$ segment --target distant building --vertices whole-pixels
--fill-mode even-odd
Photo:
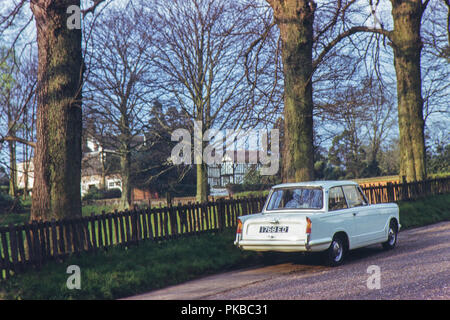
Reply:
[[[229,155],[225,154],[222,159],[222,163],[218,164],[208,165],[208,184],[212,187],[224,187],[228,184],[243,184],[245,175],[253,168],[259,169],[260,165],[257,161],[258,151],[250,150],[240,150],[234,152],[234,162]],[[241,160],[238,155],[243,155]]]
[[[120,189],[122,192],[122,179],[119,170],[119,166],[116,152],[111,141],[103,143],[98,139],[92,136],[88,136],[83,145],[82,170],[81,183],[81,195],[84,196],[91,188]],[[228,184],[243,184],[245,175],[253,168],[259,169],[261,165],[257,161],[258,151],[252,150],[240,150],[234,152],[234,160],[227,154],[224,155],[220,164],[207,165],[207,169],[208,183],[211,188],[223,188]],[[18,178],[18,185],[19,189],[24,189],[26,176],[28,180],[28,189],[32,190],[34,179],[34,168],[32,160],[28,163],[22,162],[17,164]],[[132,199],[136,201],[158,198],[158,193],[147,190],[134,189],[132,192]],[[136,143],[145,143],[145,137],[136,137]]]
[[[24,190],[26,186],[28,190],[31,190],[34,182],[34,165],[32,160],[29,161],[16,163],[18,164],[16,165],[17,171],[17,185],[18,189],[21,189]]]
[[[81,195],[83,196],[91,189],[95,187],[99,189],[103,188],[108,189],[112,189],[116,188],[122,190],[122,179],[119,170],[116,153],[111,142],[103,144],[93,136],[88,136],[83,146],[82,168],[81,181]],[[20,162],[17,164],[18,184],[18,189],[24,189],[26,176],[28,180],[28,189],[32,190],[34,179],[34,171],[33,160],[26,162]],[[132,192],[132,199],[138,201],[158,197],[157,193],[146,190],[134,189]],[[145,143],[145,137],[136,137],[136,143]],[[109,149],[106,145],[110,146]]]

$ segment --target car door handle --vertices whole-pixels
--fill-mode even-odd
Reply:
[[[353,216],[356,216],[358,213],[359,212],[353,212]]]

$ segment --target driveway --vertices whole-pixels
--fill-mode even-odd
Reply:
[[[306,257],[290,254],[279,254],[272,265],[232,271],[211,276],[129,298],[135,300],[180,300],[208,299],[212,300],[291,299],[450,299],[450,221],[432,225],[400,232],[396,249],[389,251],[383,251],[380,245],[359,249],[350,252],[343,266],[333,268],[322,266],[316,257]]]

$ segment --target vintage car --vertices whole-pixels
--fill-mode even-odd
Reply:
[[[272,187],[261,213],[248,215],[239,217],[235,245],[244,250],[263,251],[300,252],[323,252],[327,265],[336,266],[342,264],[344,257],[349,250],[379,243],[386,249],[392,249],[396,246],[398,230],[400,230],[399,209],[396,203],[376,204],[370,204],[358,184],[351,181],[318,181],[310,182],[280,184]]]

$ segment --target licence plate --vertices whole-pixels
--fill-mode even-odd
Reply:
[[[288,231],[288,226],[260,226],[259,233],[287,233]]]

